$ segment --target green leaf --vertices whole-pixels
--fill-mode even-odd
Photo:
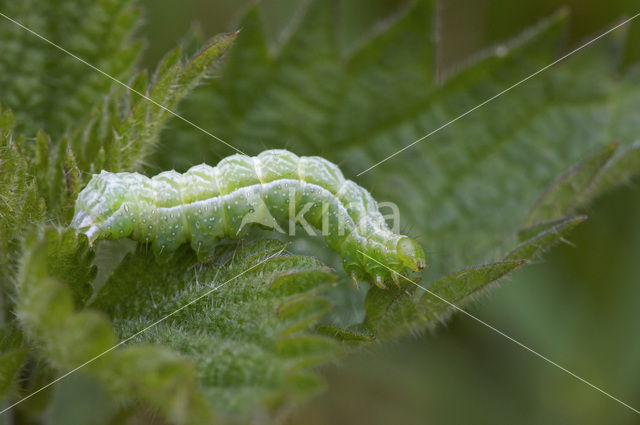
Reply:
[[[228,34],[212,38],[200,52],[186,61],[182,61],[182,51],[178,48],[167,54],[157,68],[152,79],[148,81],[146,72],[140,73],[131,80],[130,85],[137,92],[133,92],[114,83],[109,97],[92,111],[86,128],[81,126],[72,133],[72,144],[74,152],[78,152],[81,169],[91,169],[95,171],[105,168],[113,171],[130,170],[139,170],[149,154],[153,151],[160,132],[182,99],[209,74],[225,52],[234,41],[236,34]],[[104,163],[95,162],[95,154],[101,151],[105,152]]]
[[[211,420],[213,413],[207,404],[195,381],[195,371],[192,365],[168,348],[141,344],[120,348],[116,347],[117,339],[107,318],[103,313],[92,310],[75,311],[72,289],[51,275],[48,262],[52,244],[56,244],[56,239],[51,240],[51,231],[44,234],[31,233],[25,242],[24,254],[20,267],[18,297],[16,304],[16,315],[29,340],[37,347],[36,354],[59,371],[58,375],[83,365],[80,373],[89,373],[96,377],[120,402],[140,400],[162,413],[166,418],[176,423],[203,423]],[[57,241],[59,249],[65,250],[67,244],[64,239]],[[55,377],[48,377],[40,386],[48,385]],[[83,244],[76,242],[72,245],[82,248]],[[27,395],[39,388],[33,388]]]
[[[324,323],[316,326],[316,331],[321,334],[326,335],[344,342],[371,342],[376,339],[375,330],[370,328],[365,324],[360,324],[351,326],[346,329],[342,329],[333,325]]]
[[[262,409],[276,416],[293,399],[298,399],[317,390],[322,381],[310,377],[308,368],[333,358],[339,353],[333,339],[313,334],[315,325],[332,305],[323,295],[323,289],[334,282],[335,276],[317,260],[307,257],[281,254],[286,245],[275,241],[258,241],[246,246],[226,246],[218,255],[215,263],[205,264],[198,263],[195,255],[188,246],[178,252],[171,264],[158,265],[144,247],[140,247],[137,253],[126,258],[98,293],[91,307],[109,314],[121,339],[129,336],[191,302],[189,306],[136,337],[135,341],[171,347],[191,360],[195,366],[198,380],[210,403],[221,413],[246,420]]]
[[[432,321],[445,319],[447,314],[456,311],[454,307],[442,300],[445,300],[461,308],[470,300],[479,295],[481,291],[486,290],[489,284],[497,281],[525,263],[527,260],[513,260],[472,267],[462,270],[438,280],[429,287],[429,291],[420,296],[420,302],[426,309],[425,315],[427,320]]]
[[[134,93],[114,82],[103,100],[96,103],[94,107],[80,114],[75,126],[60,140],[53,142],[46,133],[39,131],[33,146],[25,141],[25,148],[34,150],[36,154],[23,160],[23,168],[34,167],[39,192],[49,206],[49,215],[58,222],[66,223],[71,218],[76,196],[92,174],[106,168],[113,171],[139,170],[149,154],[153,151],[158,136],[165,123],[184,96],[208,74],[235,38],[235,33],[213,38],[198,55],[183,63],[180,49],[173,50],[159,66],[152,81],[148,81],[146,72],[142,72],[131,79],[131,85],[139,93]]]
[[[97,270],[92,266],[94,255],[93,251],[89,249],[88,240],[81,235],[76,235],[74,229],[57,229],[48,227],[43,231],[47,246],[46,260],[47,264],[47,275],[56,279],[66,284],[71,288],[75,304],[82,307],[92,293],[91,283],[95,277]]]
[[[589,198],[594,199],[609,190],[617,186],[624,184],[629,183],[632,177],[637,174],[637,170],[640,169],[640,142],[636,141],[634,143],[615,153],[611,159],[607,162],[589,190]]]
[[[3,110],[0,106],[0,313],[0,324],[8,319],[9,299],[13,289],[14,267],[19,254],[20,238],[23,231],[29,226],[40,221],[44,216],[44,205],[38,194],[37,185],[32,176],[27,155],[28,151],[25,137],[14,134],[15,117],[10,110]]]
[[[25,361],[29,350],[23,344],[21,335],[17,330],[12,327],[7,327],[0,329],[0,399],[2,399],[12,390],[19,372]]]
[[[578,225],[586,220],[585,216],[580,216],[546,224],[523,230],[522,235],[532,235],[508,254],[503,261],[462,269],[437,280],[424,290],[415,285],[408,289],[396,288],[387,291],[376,288],[370,289],[366,299],[366,319],[358,326],[374,331],[381,337],[391,337],[417,331],[443,322],[459,308],[463,308],[468,302],[477,298],[483,292],[488,290],[491,285],[521,266],[529,259],[534,259],[560,241]],[[338,333],[336,337],[340,339],[349,339]]]
[[[533,227],[525,228],[520,231],[520,237],[525,240],[505,257],[505,260],[515,260],[523,258],[530,259],[534,259],[550,248],[553,245],[559,241],[578,225],[584,222],[588,218],[585,216],[577,216],[579,217],[565,218],[553,222],[541,223]]]
[[[39,132],[35,143],[25,142],[25,147],[36,154],[25,158],[27,165],[33,166],[40,194],[49,206],[51,218],[59,222],[67,222],[72,214],[75,198],[91,174],[103,170],[139,170],[154,147],[160,131],[182,98],[204,79],[235,38],[235,34],[214,37],[197,55],[183,63],[181,49],[176,49],[159,65],[152,81],[148,81],[146,71],[135,73],[139,44],[133,41],[132,34],[138,22],[138,14],[131,5],[131,0],[105,0],[98,2],[61,0],[53,3],[40,0],[32,0],[21,3],[0,1],[0,8],[5,14],[116,79],[128,82],[137,93],[131,91],[68,54],[50,45],[30,32],[3,18],[0,23],[0,34],[5,43],[0,61],[0,101],[18,111],[17,128],[33,135],[40,128],[48,132]]]
[[[515,260],[470,267],[441,278],[428,287],[426,291],[419,290],[408,293],[398,289],[385,292],[373,287],[367,297],[367,324],[376,329],[379,338],[389,338],[413,331],[421,331],[426,325],[433,326],[440,322],[446,321],[450,315],[476,297],[483,291],[487,290],[490,285],[524,264],[527,260]]]
[[[525,223],[527,227],[540,222],[548,222],[563,217],[577,208],[583,200],[585,193],[591,186],[614,153],[619,143],[614,143],[586,159],[579,164],[560,176],[545,192],[532,209]]]
[[[39,129],[44,129],[57,138],[66,130],[77,125],[78,118],[102,99],[113,83],[84,64],[10,21],[0,17],[0,37],[3,41],[2,55],[0,55],[0,102],[18,111],[19,131],[34,134]],[[17,1],[1,0],[0,9],[4,14],[115,78],[126,78],[131,75],[137,61],[140,45],[133,38],[133,33],[139,22],[138,15],[130,0],[106,0],[96,1],[58,0],[54,1],[34,0]]]

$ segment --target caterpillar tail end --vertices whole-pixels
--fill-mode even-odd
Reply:
[[[78,211],[74,216],[71,222],[70,227],[74,228],[77,233],[81,233],[86,235],[89,241],[89,246],[93,248],[95,240],[98,238],[99,231],[99,227],[95,223],[94,219],[87,213],[83,211]]]

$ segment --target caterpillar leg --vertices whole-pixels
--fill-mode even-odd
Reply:
[[[350,277],[354,285],[358,290],[360,287],[358,282],[356,273],[353,270],[350,275]]]
[[[173,258],[174,253],[178,246],[167,241],[163,239],[155,239],[151,244],[151,249],[157,262],[159,263],[163,263],[167,262]]]

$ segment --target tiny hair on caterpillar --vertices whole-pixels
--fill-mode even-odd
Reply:
[[[397,284],[397,275],[379,264],[383,264],[398,273],[404,273],[406,269],[418,271],[426,266],[423,249],[414,239],[392,232],[378,208],[378,204],[367,190],[346,179],[336,165],[321,157],[300,157],[286,150],[266,150],[255,157],[237,154],[223,159],[214,167],[204,164],[194,166],[183,174],[173,171],[163,172],[151,178],[131,172],[112,173],[105,171],[94,175],[78,196],[71,226],[88,237],[91,244],[99,239],[115,239],[127,237],[142,243],[150,243],[157,260],[167,260],[179,246],[189,241],[201,261],[210,256],[218,240],[225,237],[239,240],[253,224],[280,231],[299,221],[321,230],[328,245],[342,256],[345,270],[357,285],[358,279],[371,279],[378,286],[385,287],[384,281],[391,277]]]

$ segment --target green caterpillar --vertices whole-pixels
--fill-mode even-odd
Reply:
[[[135,173],[112,173],[104,171],[94,176],[78,196],[71,226],[87,235],[91,244],[97,239],[113,239],[129,237],[139,242],[149,242],[157,259],[168,258],[180,245],[189,241],[201,260],[209,256],[218,239],[225,237],[237,239],[253,224],[282,231],[282,226],[295,230],[296,219],[322,230],[328,245],[343,257],[345,269],[355,282],[370,275],[378,286],[384,287],[384,282],[389,276],[397,282],[397,276],[360,253],[362,251],[401,274],[408,268],[417,272],[425,266],[424,252],[418,243],[406,236],[395,234],[388,227],[370,193],[350,180],[346,180],[337,166],[320,157],[299,157],[287,150],[268,150],[255,157],[236,155],[225,158],[215,168],[202,163],[181,174],[170,170],[151,178]]]

